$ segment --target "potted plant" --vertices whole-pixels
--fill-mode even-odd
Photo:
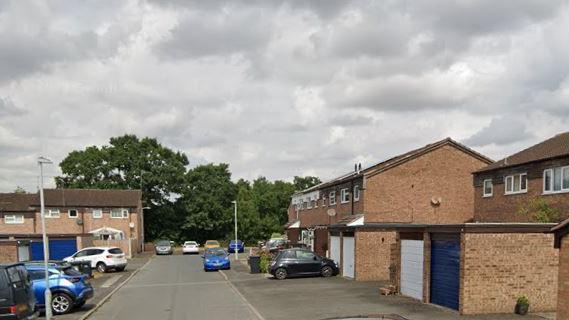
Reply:
[[[519,315],[525,315],[528,313],[529,307],[529,299],[525,296],[519,296],[515,307],[515,313]]]

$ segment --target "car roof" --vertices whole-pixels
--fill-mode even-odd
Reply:
[[[121,249],[118,247],[86,247],[77,251],[81,251],[87,249],[99,249],[103,250],[116,249]]]
[[[206,242],[220,242],[217,240],[206,240]]]

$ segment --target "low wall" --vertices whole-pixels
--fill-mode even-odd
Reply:
[[[494,233],[490,234],[474,233],[464,233],[463,238],[462,251],[460,308],[461,314],[513,313],[517,298],[522,295],[528,296],[530,303],[530,312],[545,312],[554,311],[557,305],[557,290],[559,251],[553,247],[554,238],[552,234],[532,233]]]
[[[18,255],[17,242],[15,241],[0,241],[0,263],[14,263],[18,261]]]

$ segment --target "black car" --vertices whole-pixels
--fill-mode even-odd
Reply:
[[[281,280],[291,276],[296,276],[319,275],[324,277],[328,277],[336,275],[339,273],[338,267],[334,261],[330,259],[316,255],[314,252],[304,249],[295,248],[293,249],[286,249],[279,252],[271,262],[269,271],[275,278]]]
[[[36,310],[34,293],[29,278],[28,274],[24,265],[20,263],[16,264],[0,265],[0,319],[37,319],[38,314]]]

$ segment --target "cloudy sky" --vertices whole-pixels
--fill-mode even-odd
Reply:
[[[366,165],[449,136],[493,158],[497,159],[569,128],[569,8],[566,1],[541,0],[483,1],[414,0],[410,1],[263,1],[15,1],[0,1],[0,191],[12,191],[17,185],[34,192],[37,187],[36,156],[47,155],[57,163],[46,170],[49,178],[60,173],[57,165],[69,151],[107,143],[110,137],[130,133],[158,138],[163,144],[188,154],[192,166],[209,162],[229,162],[235,178],[253,179],[261,174],[272,179],[289,179],[295,175],[317,175],[325,179],[349,171],[357,161]]]

